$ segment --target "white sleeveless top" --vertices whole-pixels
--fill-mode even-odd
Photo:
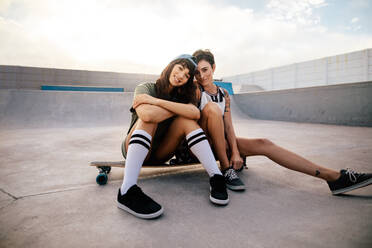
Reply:
[[[203,109],[208,102],[214,102],[218,105],[221,110],[222,117],[223,115],[224,117],[225,107],[225,95],[223,89],[217,86],[217,93],[215,94],[211,94],[207,92],[200,86],[201,93],[201,97],[199,107],[200,110],[204,110]]]

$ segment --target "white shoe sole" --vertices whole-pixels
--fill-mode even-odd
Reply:
[[[214,198],[210,195],[210,201],[215,204],[220,205],[227,205],[229,202],[229,198],[225,200],[222,200]]]
[[[212,196],[211,194],[210,197],[210,201],[215,204],[220,205],[227,205],[229,202],[229,198],[228,198],[225,200],[217,199],[213,197]],[[210,186],[210,190],[211,192],[211,188]]]
[[[124,205],[119,202],[117,202],[117,207],[123,210],[128,212],[133,215],[139,218],[146,219],[151,219],[159,217],[163,212],[164,211],[163,207],[158,211],[154,213],[148,214],[141,214],[134,211],[130,209]]]
[[[231,190],[236,191],[242,191],[246,189],[245,185],[235,186],[230,185],[226,184],[226,187]]]
[[[353,185],[348,187],[337,190],[332,191],[332,194],[335,195],[345,193],[352,190],[364,187],[370,185],[368,184],[372,184],[372,178],[369,179],[358,184]]]

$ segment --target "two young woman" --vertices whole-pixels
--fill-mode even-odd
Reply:
[[[226,205],[229,201],[223,176],[218,167],[205,134],[196,121],[200,118],[200,110],[194,105],[196,101],[195,93],[196,87],[193,81],[197,65],[191,55],[181,55],[169,63],[155,83],[147,83],[136,86],[132,108],[132,118],[128,134],[122,146],[122,151],[126,161],[123,183],[118,192],[117,201],[118,207],[140,218],[154,218],[160,216],[163,212],[161,205],[156,202],[144,193],[137,185],[138,177],[143,163],[150,164],[160,164],[169,160],[173,155],[176,148],[185,137],[189,148],[203,165],[210,178],[210,199],[214,204]]]
[[[265,139],[251,139],[236,137],[232,122],[230,108],[230,99],[227,91],[217,87],[213,82],[213,75],[215,68],[214,55],[207,50],[198,50],[192,55],[183,55],[175,59],[164,69],[156,83],[140,84],[135,91],[132,112],[132,119],[127,136],[122,146],[122,151],[126,161],[123,183],[117,195],[118,207],[140,218],[154,218],[160,216],[163,212],[163,208],[143,192],[137,185],[138,177],[143,163],[150,164],[159,164],[168,161],[173,155],[176,148],[185,137],[191,151],[203,165],[209,175],[211,188],[210,199],[214,204],[226,205],[229,201],[226,189],[226,185],[233,190],[244,190],[245,187],[235,171],[242,167],[244,156],[263,155],[284,167],[323,179],[327,182],[333,194],[338,194],[372,184],[372,174],[356,173],[349,169],[338,172],[318,165]],[[209,143],[210,142],[220,163],[223,175],[217,165]],[[201,90],[197,90],[193,80],[195,72]]]
[[[241,168],[243,164],[243,160],[246,156],[261,155],[265,156],[283,167],[323,179],[327,182],[333,194],[340,194],[358,188],[366,186],[372,183],[372,174],[357,173],[350,169],[342,170],[339,172],[316,164],[265,139],[252,139],[237,137],[236,138],[232,122],[230,108],[230,99],[227,91],[216,86],[213,82],[213,74],[216,67],[213,54],[208,50],[198,50],[192,54],[196,58],[197,64],[197,71],[195,77],[201,89],[199,94],[201,115],[200,124],[206,134],[207,135],[220,163],[223,174],[226,180],[227,187],[233,190],[240,190],[244,189],[244,184],[233,169],[237,170]],[[226,138],[226,142],[220,142]]]

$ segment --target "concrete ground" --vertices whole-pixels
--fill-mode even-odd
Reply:
[[[65,127],[53,128],[0,128],[0,165],[1,169],[0,194],[0,247],[341,247],[372,247],[372,185],[341,196],[332,196],[326,183],[319,179],[288,170],[263,157],[248,157],[247,162],[249,169],[239,174],[247,187],[247,191],[240,193],[229,191],[230,203],[227,207],[218,207],[209,202],[209,185],[207,173],[200,167],[176,171],[158,171],[144,168],[138,183],[146,193],[162,204],[165,210],[164,215],[158,219],[152,220],[138,219],[116,207],[116,196],[123,177],[123,168],[113,168],[106,186],[98,186],[95,181],[97,169],[88,165],[91,160],[121,160],[120,143],[128,126],[103,126],[84,128]],[[248,118],[235,118],[235,129],[238,136],[266,138],[317,163],[337,170],[350,167],[358,171],[372,171],[372,128],[253,120]]]

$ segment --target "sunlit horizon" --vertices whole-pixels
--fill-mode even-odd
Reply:
[[[55,1],[2,0],[0,4],[0,64],[51,68],[134,73],[159,74],[171,59],[182,53],[192,53],[198,49],[209,49],[215,54],[217,67],[216,77],[235,75],[293,63],[371,48],[372,42],[371,18],[368,14],[371,10],[371,1],[342,1],[310,0],[296,1],[274,0],[245,2],[245,1],[212,0],[190,1],[152,1],[148,0],[108,1]]]

